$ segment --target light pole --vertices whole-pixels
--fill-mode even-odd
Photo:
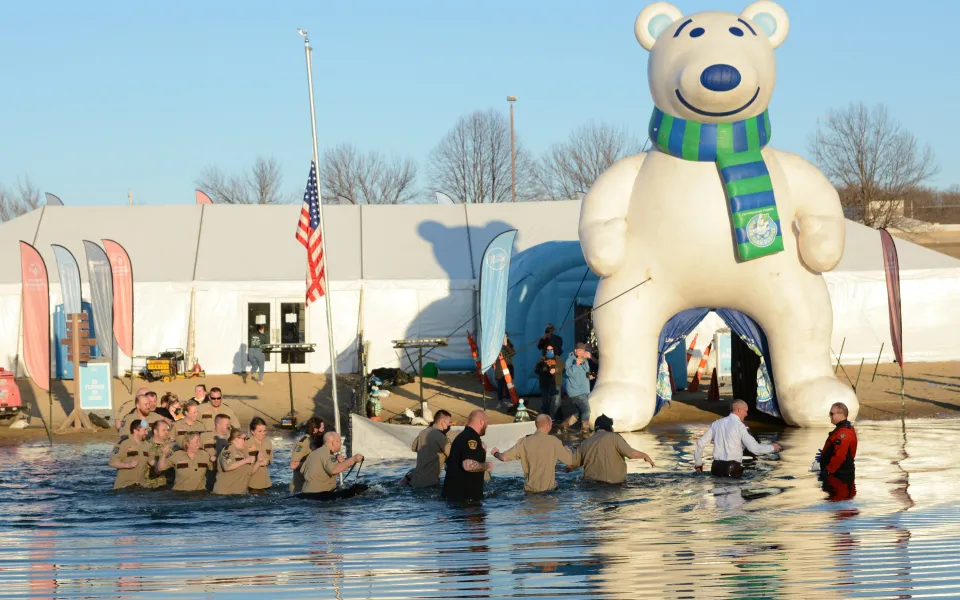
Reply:
[[[508,96],[507,100],[510,104],[510,124],[511,146],[511,165],[512,187],[512,202],[516,203],[516,181],[515,158],[515,145],[514,122],[514,104],[517,100],[517,96]]]

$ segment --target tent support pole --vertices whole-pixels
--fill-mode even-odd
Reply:
[[[877,370],[881,359],[882,353],[884,347],[884,343],[882,341],[881,346],[876,363],[874,372],[871,381],[872,382],[874,381],[877,374]]]
[[[861,363],[856,382],[853,387],[855,393],[859,383],[859,382],[864,364],[866,358],[862,358]]]
[[[838,358],[837,362],[837,366],[835,368],[835,375],[838,369],[839,369],[843,350],[845,345],[845,339],[844,337],[842,343],[841,347],[840,352],[837,357]]]

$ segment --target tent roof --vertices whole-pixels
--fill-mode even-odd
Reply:
[[[51,243],[69,247],[80,264],[81,277],[87,280],[82,240],[113,239],[125,247],[132,258],[136,281],[163,282],[212,281],[301,281],[306,275],[305,251],[294,236],[300,213],[300,205],[167,205],[159,206],[46,206],[0,225],[0,254],[8,259],[0,262],[0,284],[20,283],[18,240],[33,242],[47,262],[53,282],[57,279]],[[417,279],[476,280],[484,249],[496,235],[510,229],[519,229],[515,250],[522,251],[550,241],[577,243],[580,201],[479,205],[395,205],[355,206],[325,205],[323,210],[329,273],[332,280],[380,280]],[[878,231],[847,221],[846,253],[836,271],[877,271],[883,268]],[[960,260],[897,238],[901,269],[959,268]]]

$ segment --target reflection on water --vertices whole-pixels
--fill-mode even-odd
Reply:
[[[337,503],[313,503],[289,498],[285,490],[291,439],[276,437],[277,459],[271,469],[275,485],[268,495],[235,499],[178,495],[172,492],[111,492],[114,471],[106,467],[110,445],[0,447],[0,597],[181,598],[249,593],[264,597],[343,598],[553,597],[908,598],[929,596],[960,597],[958,470],[950,454],[960,421],[858,423],[860,443],[855,488],[823,487],[809,467],[827,432],[793,429],[760,438],[782,442],[784,453],[751,461],[741,481],[727,481],[692,472],[693,443],[706,426],[677,427],[625,435],[631,445],[652,455],[656,469],[633,460],[627,485],[620,488],[579,483],[577,474],[559,474],[561,490],[541,495],[524,495],[519,463],[499,464],[483,505],[452,508],[431,493],[393,486],[413,461],[364,466],[363,479],[373,487],[364,496]]]

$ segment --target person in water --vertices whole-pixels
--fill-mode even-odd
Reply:
[[[409,485],[414,488],[422,488],[440,485],[440,479],[443,468],[451,448],[451,443],[447,436],[451,426],[452,415],[447,411],[440,408],[434,415],[433,423],[422,431],[412,443],[411,450],[417,453],[417,463],[415,468],[406,474],[399,484],[404,485]]]
[[[214,494],[223,495],[242,495],[248,493],[248,485],[253,474],[265,465],[261,452],[252,456],[247,453],[245,434],[239,429],[231,429],[228,439],[228,445],[220,454],[217,460],[217,471],[215,484],[212,490]]]
[[[341,436],[336,432],[331,431],[324,434],[322,438],[322,445],[310,453],[304,463],[303,468],[304,483],[302,491],[308,493],[329,492],[335,490],[337,483],[337,475],[363,460],[363,454],[358,454],[346,460],[338,454],[342,446]]]
[[[297,493],[301,491],[304,483],[302,468],[304,462],[311,452],[322,445],[322,437],[325,430],[325,421],[320,417],[313,416],[307,420],[304,427],[305,435],[297,442],[292,453],[289,466],[292,471],[292,477],[289,489],[290,493]]]
[[[252,474],[248,486],[251,492],[257,492],[269,489],[272,484],[269,474],[268,468],[273,458],[273,442],[266,436],[267,428],[264,419],[258,416],[253,418],[250,424],[247,445],[248,455],[254,456],[259,452],[262,456],[262,467]]]
[[[199,405],[193,400],[189,400],[183,413],[184,418],[176,422],[173,428],[173,434],[175,437],[177,445],[180,449],[184,449],[186,446],[185,438],[188,434],[195,433],[201,434],[207,431],[207,428],[200,419],[199,412]]]
[[[146,420],[137,420],[131,422],[129,426],[129,436],[125,436],[114,447],[108,465],[118,470],[113,489],[142,486],[150,460],[150,445],[145,441],[149,427]]]
[[[174,452],[169,461],[173,466],[175,474],[173,490],[189,492],[206,491],[206,481],[207,473],[213,469],[213,457],[205,450],[201,448],[200,433],[196,432],[185,433],[183,440],[183,449]]]
[[[749,433],[744,421],[748,413],[748,404],[742,400],[735,400],[730,407],[730,414],[726,417],[713,422],[704,435],[699,438],[696,444],[694,458],[695,471],[703,472],[703,453],[706,446],[712,441],[714,445],[711,473],[715,476],[739,478],[743,472],[742,464],[744,447],[755,455],[768,454],[782,450],[782,446],[776,443],[768,444],[761,444]]]
[[[539,414],[535,420],[536,432],[521,439],[512,448],[502,453],[495,447],[492,452],[493,456],[503,462],[520,459],[525,479],[525,492],[536,493],[548,491],[557,487],[555,472],[558,461],[570,467],[575,467],[573,453],[561,443],[559,439],[550,435],[553,421],[549,414]]]
[[[469,413],[467,425],[452,443],[446,466],[446,475],[444,479],[441,497],[450,500],[458,501],[465,500],[483,500],[485,473],[493,469],[493,464],[486,462],[486,449],[481,439],[487,430],[488,419],[485,411],[477,409]]]
[[[846,405],[838,402],[832,405],[830,411],[830,419],[835,428],[828,436],[826,441],[818,456],[821,467],[821,474],[823,478],[834,476],[843,479],[853,479],[855,475],[855,459],[858,441],[856,432],[848,418],[848,409]]]
[[[654,467],[654,461],[644,452],[633,449],[619,433],[613,432],[613,419],[602,413],[595,421],[593,434],[581,443],[574,455],[571,470],[583,466],[583,479],[602,483],[617,484],[625,482],[627,474],[626,459],[642,459]]]

